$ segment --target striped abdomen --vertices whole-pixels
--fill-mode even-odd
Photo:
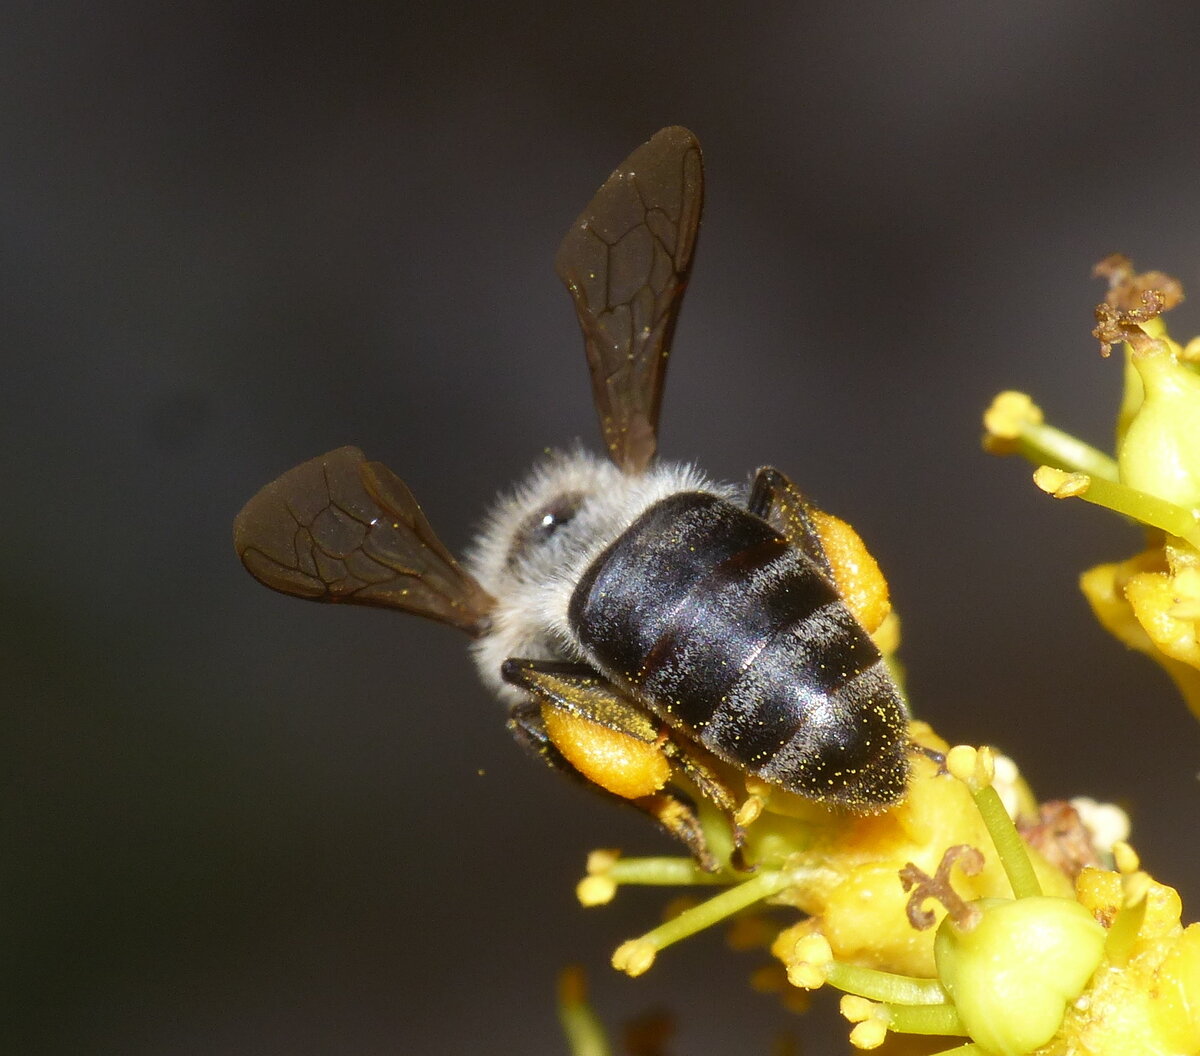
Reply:
[[[599,670],[667,721],[722,758],[774,784],[807,796],[867,808],[897,801],[905,788],[905,708],[875,646],[815,563],[761,519],[728,501],[703,492],[675,493],[650,507],[591,564],[572,595],[568,617],[581,643]]]

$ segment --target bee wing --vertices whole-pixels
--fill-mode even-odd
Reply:
[[[346,446],[299,465],[261,489],[238,514],[234,524],[234,547],[247,570],[262,583],[280,592],[319,601],[346,602],[399,609],[455,626],[475,636],[484,630],[493,599],[458,564],[438,540],[408,487],[381,463],[368,462],[359,448]]]
[[[752,483],[747,506],[750,512],[762,518],[784,537],[790,545],[804,553],[820,570],[832,585],[836,579],[819,532],[812,519],[817,508],[784,473],[772,467],[762,467],[757,472]]]
[[[637,474],[646,468],[657,448],[657,424],[671,340],[690,271],[701,215],[703,192],[702,158],[698,141],[687,128],[666,127],[630,155],[605,182],[565,236],[556,258],[556,270],[573,298],[582,329],[595,402],[611,459],[624,471]]]

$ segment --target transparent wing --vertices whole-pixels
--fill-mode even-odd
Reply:
[[[346,446],[299,465],[260,490],[239,513],[234,524],[234,547],[247,570],[262,583],[284,593],[319,601],[352,603],[395,608],[452,625],[478,636],[484,629],[493,600],[472,577],[462,570],[435,535],[408,487],[381,463],[368,462],[359,448]]]
[[[695,136],[685,128],[669,126],[632,153],[606,181],[566,235],[556,257],[556,271],[572,295],[582,329],[596,406],[611,459],[626,472],[642,472],[657,449],[657,424],[671,340],[689,274],[701,216],[703,185],[701,150]]]
[[[792,545],[806,555],[821,571],[832,585],[836,582],[836,577],[813,517],[818,509],[784,473],[772,467],[762,467],[757,472],[752,483],[747,505],[750,512],[764,519]]]

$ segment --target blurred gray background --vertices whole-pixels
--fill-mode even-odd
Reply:
[[[715,934],[670,951],[636,983],[605,967],[612,947],[655,923],[666,894],[631,890],[608,908],[582,912],[572,897],[588,848],[673,851],[642,819],[560,781],[513,746],[453,631],[387,612],[308,606],[258,588],[233,557],[229,524],[246,497],[284,468],[354,441],[408,480],[448,544],[461,550],[493,495],[549,446],[597,438],[576,322],[551,264],[561,234],[609,171],[662,124],[687,123],[706,147],[709,203],[663,411],[663,451],[733,480],[770,461],[859,528],[887,569],[903,617],[913,706],[951,739],[1001,744],[1046,798],[1085,793],[1127,804],[1144,861],[1196,911],[1197,729],[1163,674],[1095,628],[1074,583],[1080,569],[1134,552],[1138,532],[1093,508],[1042,498],[1022,467],[980,453],[978,415],[1001,387],[1032,390],[1056,422],[1106,447],[1118,395],[1120,363],[1100,360],[1091,337],[1092,262],[1119,249],[1196,287],[1200,276],[1199,16],[1193,4],[330,4],[247,2],[7,4],[0,18],[0,284],[6,364],[0,389],[4,707],[0,808],[0,1041],[20,1053],[223,1054],[560,1053],[552,980],[567,961],[588,967],[598,1011],[610,1026],[657,1005],[678,1015],[678,1054],[763,1053],[787,1029],[812,1053],[845,1049],[845,1026],[819,1014],[796,1020],[744,984],[757,958],[724,953]],[[1200,314],[1186,304],[1171,321],[1178,336],[1200,329]]]

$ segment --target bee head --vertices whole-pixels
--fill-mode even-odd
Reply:
[[[469,571],[496,600],[490,632],[475,642],[475,656],[485,683],[510,701],[517,692],[500,678],[500,665],[510,657],[540,659],[585,660],[570,628],[567,612],[571,593],[586,569],[646,508],[670,494],[683,490],[711,491],[729,498],[733,490],[716,485],[690,466],[659,462],[644,474],[626,474],[609,461],[579,449],[554,453],[537,465],[522,484],[499,499],[478,534],[465,562]]]

